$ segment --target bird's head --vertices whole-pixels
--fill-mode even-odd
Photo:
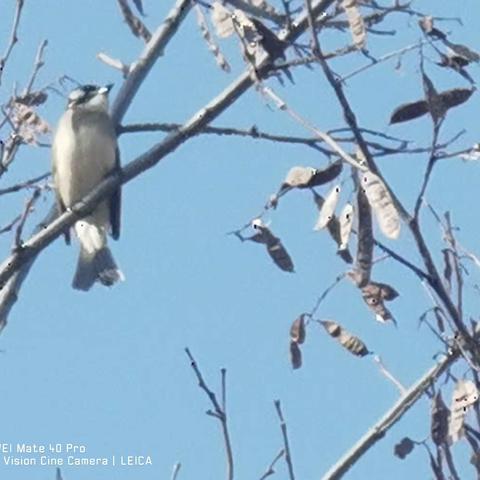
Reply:
[[[68,97],[68,108],[74,110],[104,111],[108,112],[108,95],[114,84],[110,84],[105,86],[89,85],[83,85],[73,90]]]

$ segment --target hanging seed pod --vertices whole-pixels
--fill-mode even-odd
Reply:
[[[362,185],[369,203],[373,210],[379,225],[380,229],[384,235],[391,239],[397,239],[400,233],[400,216],[393,202],[391,195],[383,182],[378,176],[368,170],[363,175]]]
[[[302,356],[301,351],[297,343],[292,341],[291,343],[290,341],[290,356],[291,364],[293,369],[297,369],[301,367],[302,365]]]
[[[373,239],[371,211],[369,203],[363,189],[359,188],[357,192],[358,229],[357,252],[355,266],[356,279],[354,281],[356,282],[357,286],[361,288],[369,282],[372,265],[374,243]]]
[[[357,337],[353,335],[337,323],[329,320],[324,321],[320,321],[329,335],[336,339],[339,343],[351,353],[356,356],[362,357],[370,353],[364,342]]]
[[[302,314],[292,323],[290,331],[290,336],[292,341],[298,344],[303,344],[305,340],[306,335],[305,324],[305,314]]]

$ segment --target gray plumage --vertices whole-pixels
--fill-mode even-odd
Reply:
[[[72,206],[87,194],[110,173],[119,167],[119,156],[114,126],[108,113],[108,101],[107,97],[110,87],[99,87],[88,85],[75,90],[70,94],[68,107],[59,122],[52,146],[52,170],[59,211],[62,212]],[[120,228],[121,192],[119,187],[109,198],[99,203],[93,211],[75,223],[74,230],[80,244],[80,253],[72,286],[77,289],[88,291],[97,280],[104,285],[110,286],[125,278],[117,266],[107,245],[107,232],[115,239],[119,238]],[[69,232],[66,232],[67,244],[69,241]]]

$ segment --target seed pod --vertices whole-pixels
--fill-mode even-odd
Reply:
[[[326,198],[320,211],[319,217],[315,226],[313,230],[319,230],[325,228],[333,218],[335,212],[336,206],[338,202],[340,193],[340,186],[336,185],[329,193]]]
[[[292,323],[290,331],[290,336],[292,341],[298,344],[303,344],[305,340],[306,335],[305,324],[305,314],[302,314]]]
[[[370,353],[363,341],[346,330],[339,324],[329,320],[319,322],[324,326],[324,327],[329,335],[336,339],[339,343],[351,353],[356,356],[362,357]]]

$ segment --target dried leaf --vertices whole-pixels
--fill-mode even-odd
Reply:
[[[48,96],[46,92],[42,91],[34,91],[36,92],[31,92],[24,95],[18,96],[13,100],[17,103],[22,104],[28,106],[38,106],[46,102]]]
[[[425,96],[428,106],[429,111],[434,123],[438,124],[445,115],[448,109],[444,104],[440,96],[437,92],[430,78],[422,71],[422,78]]]
[[[335,322],[329,320],[321,321],[320,322],[324,327],[329,335],[336,339],[339,343],[351,353],[356,356],[362,357],[370,353],[364,342],[346,330],[342,326]]]
[[[448,292],[451,292],[451,279],[453,271],[453,260],[452,256],[453,254],[450,249],[447,249],[447,248],[442,250],[443,255],[444,259],[444,269],[443,274]]]
[[[444,445],[447,441],[448,437],[448,433],[449,413],[450,413],[443,400],[440,391],[438,391],[432,401],[431,424],[431,437],[433,442],[438,446]]]
[[[303,344],[305,340],[306,335],[305,324],[305,314],[301,314],[291,325],[290,334],[292,342],[299,344]]]
[[[302,358],[301,351],[297,343],[292,341],[291,343],[290,341],[290,358],[293,369],[297,369],[301,367],[302,365]]]
[[[392,114],[390,120],[390,124],[400,123],[402,122],[409,121],[413,119],[418,118],[424,115],[428,112],[428,105],[425,100],[421,100],[411,103],[403,104],[396,108]]]
[[[274,235],[267,226],[262,223],[259,219],[258,219],[251,223],[253,227],[257,230],[256,234],[249,238],[249,240],[266,245],[268,253],[278,267],[283,270],[289,272],[294,272],[294,266],[290,256],[281,242],[279,238]]]
[[[475,90],[475,89],[460,88],[456,88],[445,91],[440,94],[441,99],[447,109],[460,105],[466,102],[471,96]]]
[[[464,59],[467,63],[472,62],[480,62],[480,55],[466,46],[461,44],[454,44],[447,41],[447,44],[449,48],[456,56]]]
[[[322,169],[316,169],[312,167],[295,166],[290,169],[283,183],[280,188],[279,194],[290,188],[312,188],[329,182],[336,178],[341,173],[343,166],[342,161],[337,161]]]
[[[400,442],[395,445],[394,450],[394,455],[403,460],[405,458],[412,452],[415,446],[414,442],[408,437],[404,437]]]
[[[40,117],[34,109],[20,103],[13,103],[12,108],[11,119],[16,129],[17,134],[21,137],[24,142],[28,144],[35,145],[38,143],[38,137],[47,134],[50,130],[48,123]]]
[[[394,204],[391,196],[383,181],[376,175],[370,171],[363,173],[363,180],[362,185],[369,203],[373,210],[377,219],[380,229],[384,235],[391,239],[397,239],[400,233],[400,216]]]
[[[348,248],[348,244],[352,228],[353,222],[354,213],[354,209],[353,204],[347,203],[342,210],[339,221],[340,221],[340,241],[339,250],[345,250]]]
[[[472,381],[460,379],[456,385],[452,397],[452,402],[450,410],[451,412],[448,431],[450,442],[453,443],[460,439],[464,434],[464,418],[469,407],[478,400],[478,391],[475,385]]]
[[[442,32],[436,28],[434,26],[433,16],[426,16],[422,17],[419,21],[419,25],[423,32],[428,35],[440,39],[444,40],[446,39],[446,35]]]
[[[207,21],[201,8],[196,4],[195,8],[197,16],[197,22],[200,29],[201,34],[207,45],[209,49],[213,54],[217,64],[220,68],[226,72],[232,71],[228,62],[220,50],[213,37],[210,32]]]
[[[226,8],[220,1],[216,1],[212,3],[211,15],[211,19],[216,31],[217,36],[221,38],[226,38],[232,35],[235,31],[233,24],[232,15],[231,11]]]
[[[338,248],[337,253],[345,262],[350,264],[354,261],[348,249],[348,245],[342,249],[340,248],[342,244],[341,235],[341,227],[339,219],[333,214],[331,221],[327,225],[327,229],[331,237],[336,243]],[[316,204],[318,209],[321,211],[326,200],[319,194],[313,190],[314,200]]]
[[[320,211],[319,217],[315,226],[313,230],[319,230],[325,228],[333,218],[340,194],[340,186],[336,185],[328,194],[326,198]]]
[[[341,4],[342,7],[345,11],[350,28],[352,36],[353,42],[357,49],[362,50],[366,45],[366,31],[364,21],[359,9],[357,0],[343,0]]]
[[[370,206],[363,188],[358,188],[357,193],[358,229],[357,250],[355,269],[356,278],[354,280],[358,287],[362,287],[369,282],[372,264],[374,243],[373,240],[371,211]]]
[[[396,323],[393,317],[388,309],[384,306],[384,300],[381,295],[381,290],[375,288],[371,288],[368,284],[366,287],[362,288],[362,297],[365,302],[370,309],[374,312],[376,320],[382,323],[384,323],[391,319],[395,323]]]
[[[391,301],[399,296],[398,292],[392,287],[390,285],[383,283],[371,281],[362,289],[362,293],[365,295],[377,298],[379,302],[380,301]]]

